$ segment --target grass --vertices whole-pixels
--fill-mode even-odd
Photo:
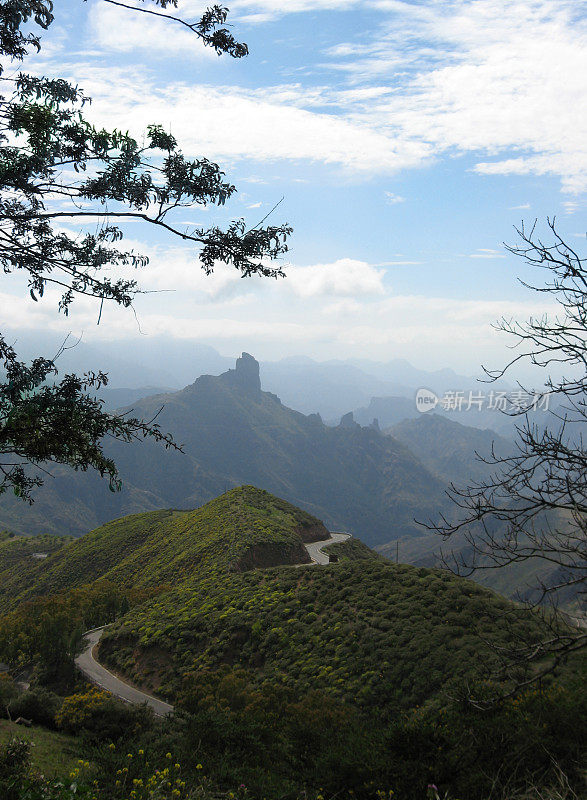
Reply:
[[[47,777],[58,777],[67,774],[77,766],[77,762],[80,757],[81,746],[78,738],[36,726],[29,728],[16,724],[7,720],[0,720],[0,745],[4,745],[13,738],[23,739],[31,743],[31,754],[32,766]]]

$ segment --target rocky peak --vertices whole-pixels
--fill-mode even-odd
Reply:
[[[249,394],[255,394],[261,391],[260,373],[259,364],[255,358],[244,351],[241,356],[236,361],[235,369],[230,370],[221,376],[241,392]]]
[[[342,416],[338,427],[347,428],[356,428],[360,427],[354,419],[353,412],[349,412]]]

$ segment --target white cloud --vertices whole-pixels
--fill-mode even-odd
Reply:
[[[345,10],[361,4],[364,0],[283,0],[278,4],[273,0],[234,0],[231,4],[231,10],[235,12],[238,19],[254,24],[263,23],[287,14],[307,12],[338,10]]]
[[[141,70],[71,66],[70,71],[95,99],[93,112],[103,122],[139,133],[149,121],[158,120],[175,133],[191,156],[205,152],[219,159],[252,159],[260,162],[301,159],[333,165],[355,173],[389,174],[421,165],[443,155],[472,153],[478,161],[472,169],[483,175],[560,175],[563,191],[576,194],[587,188],[587,125],[585,76],[587,72],[587,22],[576,0],[424,0],[418,3],[392,0],[293,0],[277,7],[272,0],[243,0],[234,10],[261,15],[376,7],[382,21],[369,39],[341,43],[329,49],[321,66],[343,75],[343,85],[290,84],[252,90],[155,81]],[[151,52],[213,56],[211,49],[200,47],[189,32],[138,13],[129,25],[127,13],[99,2],[90,9],[94,33],[100,47],[125,51],[143,46]]]
[[[385,192],[386,199],[386,203],[390,205],[398,204],[405,202],[405,197],[393,193],[388,191]]]
[[[318,113],[295,106],[276,92],[276,100],[268,90],[239,90],[232,87],[170,85],[158,89],[138,70],[78,66],[69,68],[94,100],[87,114],[101,124],[130,130],[139,137],[150,122],[159,121],[177,137],[186,153],[197,156],[203,153],[215,159],[253,159],[263,162],[282,159],[303,159],[341,166],[353,172],[372,172],[377,169],[387,172],[421,164],[431,153],[427,143],[392,138],[365,123],[325,113]]]
[[[389,358],[393,353],[426,364],[476,370],[480,363],[499,364],[507,360],[506,340],[491,328],[492,323],[503,316],[521,320],[557,311],[541,297],[526,302],[503,299],[475,300],[414,294],[392,294],[378,290],[378,277],[366,263],[345,259],[338,265],[318,265],[290,269],[290,276],[298,274],[298,281],[240,281],[243,295],[218,296],[212,304],[203,292],[180,291],[174,294],[146,295],[137,299],[138,322],[132,312],[109,304],[105,305],[101,325],[96,327],[98,303],[84,298],[76,300],[69,319],[56,313],[57,293],[52,289],[40,303],[32,303],[23,291],[18,294],[0,293],[0,315],[6,328],[81,334],[88,344],[134,336],[141,335],[192,339],[237,350],[246,349],[264,358],[270,352],[282,356],[303,352],[324,358],[362,356]],[[179,279],[179,267],[174,265],[168,279]],[[354,291],[346,295],[354,280]],[[308,281],[310,286],[307,292],[303,287]]]
[[[573,200],[563,202],[562,204],[566,214],[574,214],[580,207],[580,203]]]
[[[187,247],[177,246],[149,245],[131,238],[127,238],[115,244],[117,249],[128,251],[132,250],[148,257],[149,263],[138,271],[129,266],[125,268],[117,268],[117,275],[127,278],[132,277],[138,279],[142,290],[148,293],[164,293],[172,303],[177,301],[178,297],[188,294],[202,303],[224,301],[233,297],[241,286],[246,290],[251,289],[241,278],[241,274],[234,268],[222,263],[217,264],[210,276],[205,273],[197,257],[197,252]]]
[[[383,281],[384,271],[376,268],[365,262],[346,258],[327,264],[319,264],[303,267],[291,267],[286,269],[287,277],[285,284],[286,290],[290,290],[301,297],[332,296],[344,296],[355,297],[359,295],[375,295],[384,293]]]
[[[497,250],[489,248],[479,248],[476,252],[469,254],[469,258],[482,259],[502,259],[506,256],[501,252]]]
[[[95,45],[108,51],[127,52],[138,50],[147,50],[151,55],[156,54],[168,56],[171,52],[198,59],[205,58],[213,59],[217,56],[212,48],[204,46],[197,36],[178,23],[145,13],[138,12],[134,14],[126,9],[100,2],[96,2],[91,5],[89,13],[89,23]],[[167,17],[167,12],[159,9],[157,13]],[[182,6],[182,13],[186,14],[186,8]]]
[[[445,151],[484,153],[497,160],[480,160],[475,169],[482,174],[545,174],[560,175],[564,191],[577,192],[587,188],[587,124],[585,76],[587,72],[587,22],[581,8],[584,4],[562,0],[450,0],[440,3],[430,0],[417,4],[396,0],[376,4],[392,15],[385,34],[374,37],[371,43],[348,46],[348,58],[333,63],[357,82],[391,80],[396,92],[373,106],[369,116],[377,115],[383,128],[409,139],[429,142],[437,153]],[[519,155],[500,157],[502,153],[513,150],[521,151]],[[398,61],[404,64],[404,72],[398,70]],[[345,53],[339,48],[332,55]]]

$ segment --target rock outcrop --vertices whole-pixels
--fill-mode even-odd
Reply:
[[[259,394],[261,392],[260,369],[258,361],[248,353],[243,352],[241,356],[237,359],[235,368],[227,371],[220,376],[223,380],[236,388],[243,393],[249,395]]]

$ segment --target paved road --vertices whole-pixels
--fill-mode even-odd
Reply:
[[[105,668],[94,658],[94,649],[101,637],[104,627],[87,632],[85,636],[86,646],[82,653],[74,661],[82,673],[87,679],[105,689],[124,701],[134,704],[146,703],[158,716],[164,716],[173,712],[173,706],[142,691],[123,681]],[[344,533],[332,533],[329,539],[305,545],[314,565],[324,565],[329,563],[329,556],[323,552],[323,548],[350,538],[350,534]]]
[[[308,544],[304,544],[314,564],[324,565],[329,563],[329,556],[322,551],[323,548],[335,543],[344,541],[352,536],[346,533],[331,533],[330,539]]]
[[[86,646],[83,652],[76,658],[75,663],[87,679],[105,689],[124,701],[134,704],[147,703],[159,717],[173,712],[173,706],[141,691],[126,683],[111,673],[95,660],[93,650],[100,639],[104,628],[99,628],[89,632],[85,636]]]

